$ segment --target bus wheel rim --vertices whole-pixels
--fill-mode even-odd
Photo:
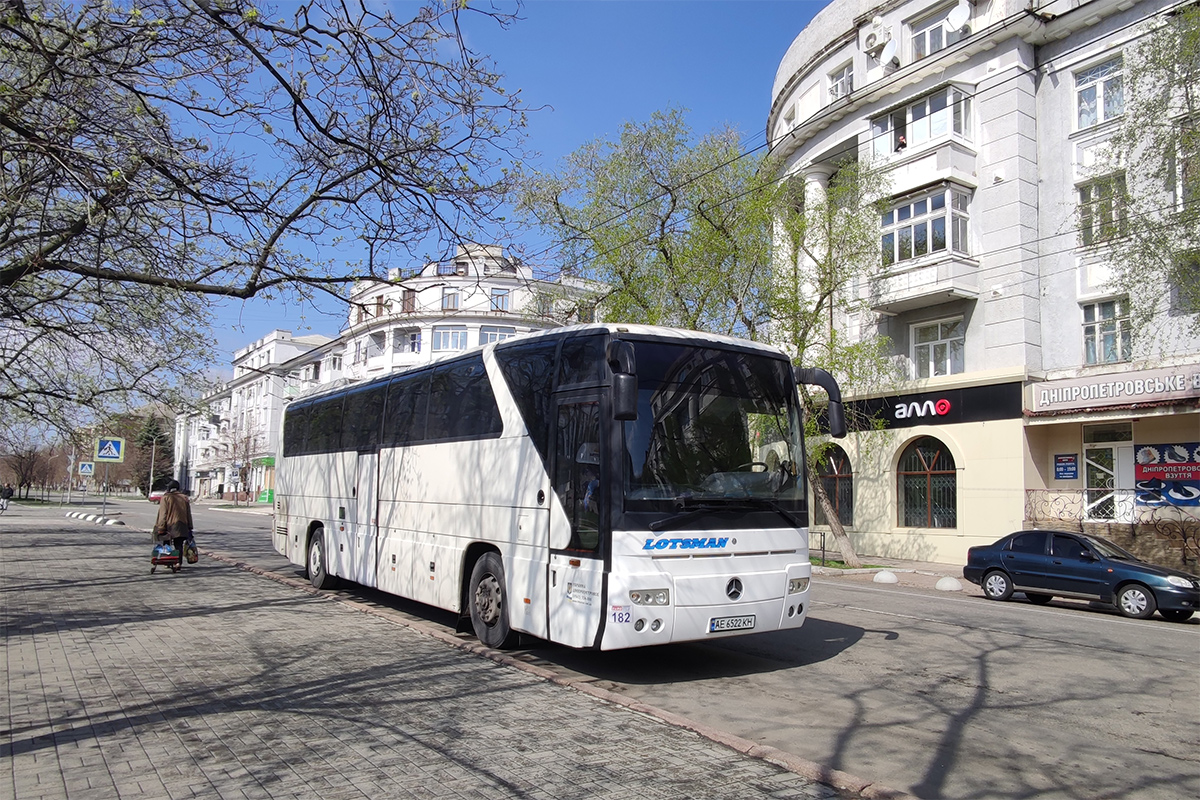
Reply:
[[[495,624],[499,618],[501,606],[501,594],[499,582],[494,575],[488,574],[480,580],[475,593],[475,606],[481,621],[490,626]]]

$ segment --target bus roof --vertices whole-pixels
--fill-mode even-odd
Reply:
[[[492,348],[504,348],[542,339],[587,335],[591,333],[607,333],[614,336],[666,340],[676,340],[696,345],[711,345],[761,351],[765,355],[780,358],[790,358],[780,348],[767,344],[716,333],[642,324],[587,323],[533,331],[502,340],[453,352],[429,362],[397,369],[387,373],[352,381],[343,378],[311,389],[292,398],[291,403],[307,402],[336,392],[349,392],[389,380],[393,376],[430,368],[442,363],[486,351]]]

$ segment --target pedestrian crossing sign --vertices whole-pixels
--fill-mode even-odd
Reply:
[[[98,462],[113,463],[124,463],[124,448],[125,440],[122,438],[99,438],[96,442],[94,460]]]
[[[79,467],[79,475],[86,477],[90,477],[94,475],[94,462],[86,462],[80,462]]]

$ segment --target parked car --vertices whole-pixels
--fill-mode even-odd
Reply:
[[[970,548],[963,572],[965,579],[981,587],[986,597],[993,600],[1007,600],[1016,592],[1023,592],[1030,602],[1041,606],[1056,596],[1113,604],[1126,617],[1146,619],[1157,610],[1164,619],[1175,622],[1187,621],[1200,606],[1200,577],[1178,570],[1148,563],[1101,537],[1085,534],[1040,530],[1023,530],[1008,535],[991,545]]]
[[[166,492],[169,481],[165,481],[160,484],[158,482],[151,488],[147,495],[147,499],[151,502],[156,504],[160,502],[162,497]]]

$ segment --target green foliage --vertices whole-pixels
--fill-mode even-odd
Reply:
[[[1193,5],[1153,18],[1143,36],[1123,53],[1124,113],[1094,169],[1095,178],[1124,173],[1125,196],[1118,198],[1121,234],[1094,247],[1095,255],[1103,257],[1110,270],[1112,288],[1129,294],[1139,346],[1147,353],[1169,352],[1182,341],[1181,328],[1200,334],[1200,7]]]
[[[680,109],[655,113],[647,123],[626,122],[617,140],[597,139],[568,156],[557,174],[529,176],[522,187],[519,206],[527,218],[549,230],[560,244],[567,273],[603,286],[599,311],[608,320],[673,326],[760,338],[769,315],[771,200],[776,185],[759,171],[761,160],[742,157],[740,136],[728,128],[696,138]]]

